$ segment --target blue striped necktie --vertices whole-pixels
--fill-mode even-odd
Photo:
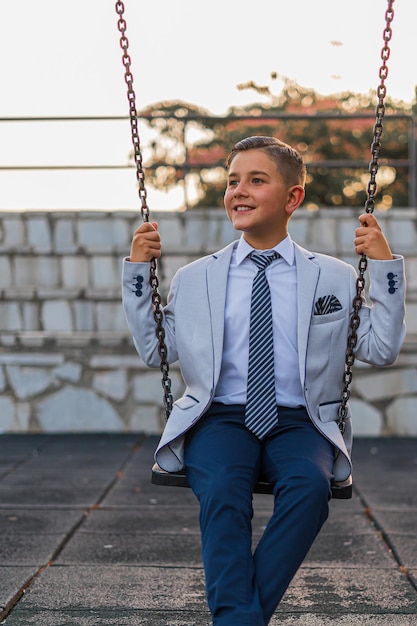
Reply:
[[[249,256],[259,269],[253,281],[251,301],[251,307],[249,341],[249,355],[247,397],[245,416],[245,425],[260,439],[266,437],[276,424],[278,420],[275,392],[274,355],[271,298],[268,282],[265,274],[265,270],[271,262],[280,256],[277,251],[267,256],[253,251]]]

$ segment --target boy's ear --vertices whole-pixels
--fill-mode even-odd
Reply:
[[[296,185],[289,188],[288,193],[287,212],[291,215],[300,205],[303,201],[305,196],[305,190],[303,186],[299,185]]]

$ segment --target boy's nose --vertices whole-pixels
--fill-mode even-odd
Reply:
[[[247,191],[244,185],[241,181],[239,184],[235,186],[234,191],[235,198],[243,195],[247,195]]]

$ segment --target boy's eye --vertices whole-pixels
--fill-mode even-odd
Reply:
[[[238,181],[236,180],[229,180],[228,185],[230,186],[234,186],[238,184]]]

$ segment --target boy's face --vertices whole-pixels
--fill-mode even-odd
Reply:
[[[287,187],[274,162],[264,151],[257,149],[239,152],[234,158],[229,169],[227,186],[224,198],[224,202],[228,218],[236,229],[244,232],[246,241],[256,249],[268,249],[273,247],[287,236],[287,224],[292,213],[299,205],[304,197],[304,189],[298,185]]]

